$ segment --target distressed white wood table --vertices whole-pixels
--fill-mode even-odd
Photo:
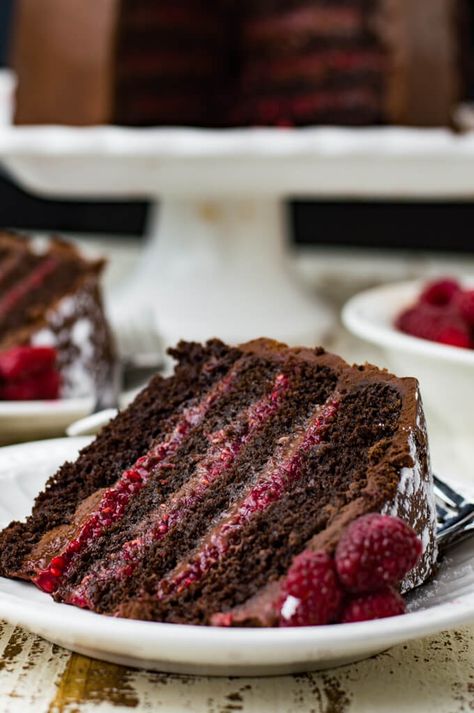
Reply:
[[[156,711],[166,713],[233,713],[398,713],[460,713],[474,710],[474,625],[397,647],[366,661],[326,672],[273,678],[218,679],[172,675],[133,670],[73,654],[11,625],[3,623],[0,627],[0,713],[72,713],[128,711]],[[328,347],[355,361],[367,359],[377,361],[377,354],[337,329]],[[337,309],[350,291],[348,273],[339,271],[340,283],[328,277],[326,292]],[[112,271],[117,279],[133,258],[134,250],[122,244],[120,251],[112,250]],[[410,274],[411,265],[406,271],[399,264],[400,277]],[[364,273],[371,272],[370,264],[364,264]],[[426,271],[437,270],[431,261]],[[418,264],[417,272],[423,272],[423,266]],[[453,263],[451,272],[457,271]]]
[[[7,713],[75,713],[137,710],[170,713],[228,713],[240,711],[247,713],[398,713],[403,711],[421,713],[454,713],[474,710],[474,627],[450,632],[393,649],[363,662],[327,672],[273,678],[217,679],[181,676],[133,670],[72,654],[10,625],[3,625],[0,637],[0,711]]]

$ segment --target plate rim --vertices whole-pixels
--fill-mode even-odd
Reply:
[[[0,401],[0,418],[12,416],[25,416],[41,414],[67,414],[88,409],[93,403],[93,396],[84,396],[82,397],[62,398],[45,400],[41,399],[37,400]]]

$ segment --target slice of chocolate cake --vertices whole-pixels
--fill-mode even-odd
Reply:
[[[75,462],[63,465],[36,500],[27,522],[14,522],[0,535],[0,573],[29,580],[58,600],[106,614],[176,623],[272,625],[279,622],[275,607],[288,571],[314,552],[317,560],[332,557],[349,525],[371,512],[369,530],[383,531],[387,521],[412,533],[402,543],[403,567],[381,585],[404,578],[403,590],[418,586],[430,576],[436,561],[435,515],[423,412],[416,380],[395,377],[370,365],[353,367],[321,349],[290,348],[264,338],[233,348],[215,340],[204,345],[183,343],[171,352],[178,362],[171,378],[156,376],[142,393],[83,450]],[[412,540],[418,535],[422,543],[411,560]],[[388,554],[399,557],[395,539]]]
[[[30,238],[3,231],[0,235],[0,398],[35,398],[42,398],[45,392],[53,396],[53,390],[44,389],[44,384],[38,381],[50,378],[52,365],[48,362],[47,371],[43,371],[43,362],[55,353],[58,378],[56,394],[65,397],[93,395],[97,385],[104,380],[114,358],[112,339],[103,310],[99,284],[100,275],[104,265],[103,260],[87,260],[75,247],[59,238]]]

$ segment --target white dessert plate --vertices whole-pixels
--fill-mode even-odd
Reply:
[[[64,434],[67,427],[72,423],[90,413],[93,403],[93,397],[84,397],[53,400],[19,401],[0,401],[0,445],[20,441],[47,438]]]
[[[330,626],[272,629],[227,629],[142,622],[102,616],[54,602],[48,596],[29,584],[0,578],[0,618],[19,625],[59,645],[93,657],[127,665],[169,672],[220,675],[268,675],[299,672],[336,666],[359,660],[401,643],[474,621],[474,539],[458,547],[442,565],[436,579],[418,590],[409,600],[410,613],[402,616],[362,623]],[[23,518],[30,510],[33,499],[48,477],[64,460],[73,458],[91,439],[82,437],[46,441],[0,448],[0,479],[2,494],[0,509],[0,526],[4,526],[13,518]]]

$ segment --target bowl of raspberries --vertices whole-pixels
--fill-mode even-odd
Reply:
[[[474,432],[474,279],[459,280],[446,276],[434,280],[397,283],[380,286],[363,292],[352,298],[345,306],[343,312],[343,322],[352,333],[380,348],[380,361],[400,376],[416,376],[419,380],[428,416],[447,426],[454,433],[471,437]]]

